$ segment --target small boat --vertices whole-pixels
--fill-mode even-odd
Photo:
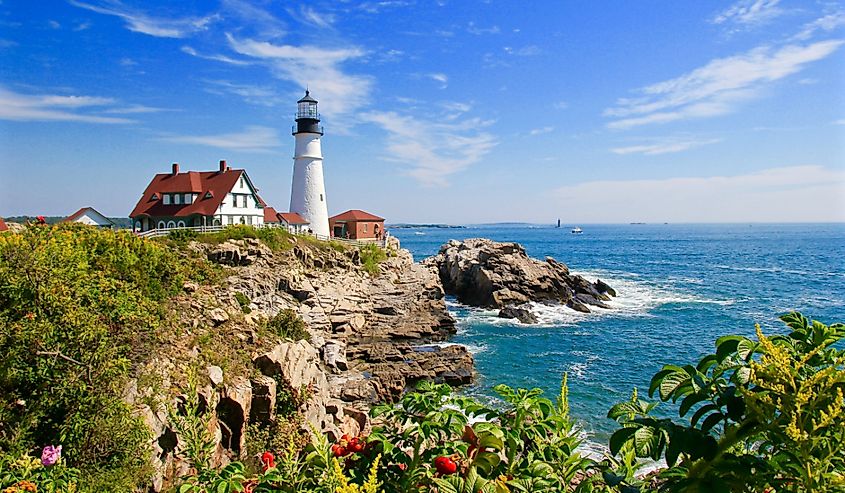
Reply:
[[[413,233],[416,235],[425,235],[425,233],[420,231],[417,231]]]
[[[572,234],[582,234],[583,232],[583,230],[579,227],[575,226],[571,231]]]

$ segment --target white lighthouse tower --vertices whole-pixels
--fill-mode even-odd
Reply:
[[[323,134],[323,128],[319,125],[320,117],[317,108],[317,102],[306,89],[304,97],[298,101],[295,125],[292,132],[295,137],[294,167],[291,194],[290,211],[297,213],[310,223],[311,230],[316,234],[326,237],[330,235],[324,182],[320,139]]]

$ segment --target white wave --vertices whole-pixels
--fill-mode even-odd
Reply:
[[[818,272],[794,269],[789,269],[773,266],[760,267],[740,266],[735,266],[720,264],[713,264],[712,267],[727,270],[746,272],[760,272],[784,274],[789,274],[812,277],[845,277],[845,273],[841,272]]]
[[[435,342],[417,346],[420,347],[438,347],[443,348],[451,346],[460,346],[465,348],[469,352],[474,355],[479,353],[484,352],[488,349],[488,346],[484,344],[465,344],[450,342]]]

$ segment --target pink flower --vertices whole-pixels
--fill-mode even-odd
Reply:
[[[51,466],[55,464],[60,460],[62,447],[61,445],[55,447],[51,445],[45,446],[42,452],[41,459],[42,465],[47,466]]]

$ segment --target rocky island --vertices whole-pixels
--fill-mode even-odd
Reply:
[[[481,238],[462,241],[453,240],[442,246],[438,254],[423,261],[423,265],[434,271],[441,281],[445,292],[456,296],[459,301],[467,305],[500,309],[500,317],[516,318],[525,323],[536,322],[536,317],[520,305],[530,302],[560,303],[580,312],[590,313],[590,307],[611,308],[605,303],[617,294],[615,290],[601,280],[591,282],[578,275],[571,274],[567,266],[548,256],[544,262],[530,258],[519,243],[503,243]]]

